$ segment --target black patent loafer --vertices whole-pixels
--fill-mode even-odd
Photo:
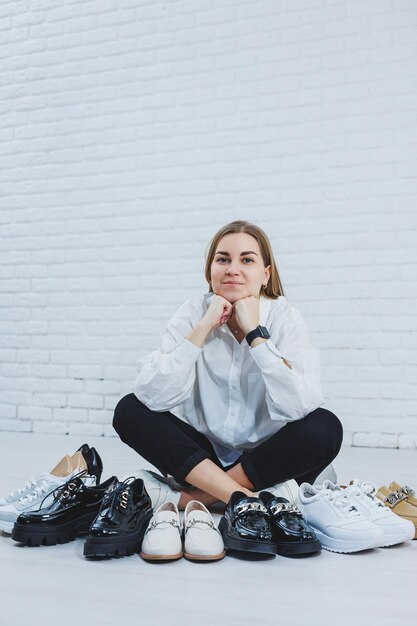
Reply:
[[[306,556],[321,551],[321,544],[314,531],[308,524],[296,505],[292,504],[286,499],[282,497],[277,497],[267,491],[261,491],[258,496],[269,512],[272,522],[273,535],[276,547],[276,553],[283,556]]]
[[[226,550],[231,550],[269,555],[275,555],[276,551],[268,510],[262,501],[257,497],[250,497],[242,492],[236,491],[231,496],[219,525],[219,529],[222,535]]]
[[[80,473],[52,492],[53,500],[51,504],[36,511],[23,513],[17,518],[12,531],[12,539],[27,546],[54,545],[70,541],[83,534],[87,533],[91,524],[99,512],[103,499],[108,491],[113,489],[118,483],[117,477],[113,476],[99,486],[86,486],[83,481],[89,479],[85,471]]]
[[[84,557],[110,557],[127,556],[140,551],[144,534],[153,513],[151,500],[145,488],[144,480],[130,477],[118,484],[115,490],[105,497],[98,514],[90,527],[89,534],[84,545]]]

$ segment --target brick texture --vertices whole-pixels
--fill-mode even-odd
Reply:
[[[288,299],[303,312],[316,345],[321,349],[326,406],[340,417],[345,427],[345,445],[417,447],[417,301],[416,68],[417,6],[409,0],[159,0],[88,0],[71,0],[61,5],[51,0],[4,0],[0,12],[0,429],[87,435],[112,435],[111,416],[119,397],[130,392],[138,357],[158,347],[166,321],[186,298],[205,292],[204,255],[208,242],[218,228],[232,219],[248,219],[260,225],[269,234]]]

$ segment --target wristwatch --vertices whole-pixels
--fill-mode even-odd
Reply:
[[[255,328],[255,329],[251,331],[246,335],[246,339],[249,345],[250,345],[253,340],[258,337],[261,337],[266,339],[270,338],[270,334],[267,328],[263,326],[259,325]]]

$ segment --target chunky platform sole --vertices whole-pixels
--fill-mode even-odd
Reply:
[[[13,521],[9,522],[5,521],[1,521],[0,524],[0,530],[7,534],[11,534],[11,533],[13,529],[14,523]]]
[[[374,548],[381,547],[383,543],[383,536],[378,536],[370,537],[355,541],[332,538],[326,535],[316,528],[309,521],[309,524],[313,529],[323,548],[329,551],[340,553],[352,553]]]
[[[233,550],[243,552],[248,552],[260,554],[272,555],[276,555],[276,548],[275,543],[271,543],[266,541],[260,541],[241,539],[236,539],[229,536],[227,532],[227,522],[223,516],[218,527],[223,539],[226,550]]]
[[[283,556],[299,556],[308,555],[316,553],[321,552],[322,547],[319,541],[306,541],[304,542],[300,541],[299,543],[281,542],[276,542],[276,554]]]
[[[142,521],[138,530],[127,535],[113,536],[108,537],[102,536],[88,536],[84,544],[83,553],[85,557],[95,558],[105,558],[129,556],[140,551],[145,531],[152,516],[151,510]]]
[[[42,524],[20,524],[16,521],[11,534],[12,539],[29,547],[43,545],[47,546],[66,543],[73,540],[82,534],[86,534],[92,521],[94,520],[96,513],[92,517],[91,513],[81,517],[76,520],[62,524],[53,526],[51,525],[47,526]]]

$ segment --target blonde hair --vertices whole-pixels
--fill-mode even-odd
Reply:
[[[209,285],[209,292],[213,292],[211,281],[211,267],[219,241],[225,236],[232,233],[246,233],[254,237],[258,242],[265,268],[270,264],[270,276],[266,287],[261,286],[260,295],[270,299],[276,299],[281,295],[285,295],[269,239],[263,230],[255,224],[242,220],[236,220],[224,226],[217,231],[210,243],[206,258],[205,271],[205,277]]]

